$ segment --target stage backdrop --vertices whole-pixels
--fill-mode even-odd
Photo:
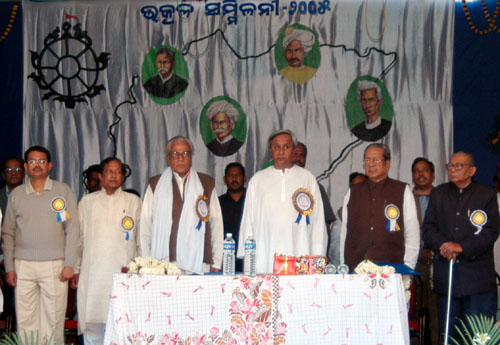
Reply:
[[[267,139],[272,130],[290,128],[309,149],[307,166],[329,190],[332,203],[339,207],[347,188],[350,171],[362,171],[363,150],[371,139],[388,144],[393,152],[390,176],[411,182],[410,164],[416,156],[426,156],[437,164],[437,183],[445,182],[444,164],[451,154],[453,133],[451,94],[453,34],[455,1],[425,0],[387,2],[370,0],[312,1],[224,1],[203,2],[133,1],[23,2],[24,48],[24,148],[34,144],[46,145],[54,155],[53,176],[70,184],[77,194],[82,194],[81,173],[86,167],[114,154],[131,165],[133,172],[125,185],[144,192],[148,178],[163,171],[166,165],[164,148],[168,139],[180,134],[189,137],[195,145],[194,167],[215,177],[219,194],[224,191],[222,179],[225,164],[238,160],[245,165],[250,176],[268,161]],[[377,84],[380,93],[361,104],[357,94],[358,81]],[[358,130],[374,107],[378,108],[382,122],[377,131]]]

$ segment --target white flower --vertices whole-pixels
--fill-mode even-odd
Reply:
[[[167,274],[176,275],[180,275],[181,273],[180,269],[173,263],[166,262],[164,261],[149,257],[136,257],[131,261],[127,267],[127,273],[144,274],[153,274],[160,275]]]
[[[486,345],[487,343],[491,338],[488,333],[480,333],[482,334],[476,333],[473,339],[473,341],[474,345]]]

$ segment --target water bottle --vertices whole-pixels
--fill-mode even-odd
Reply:
[[[227,233],[226,238],[223,245],[223,275],[235,275],[235,242],[232,236],[232,233]]]
[[[244,275],[249,276],[255,276],[256,274],[256,243],[252,233],[251,232],[245,242],[245,246],[244,267]]]

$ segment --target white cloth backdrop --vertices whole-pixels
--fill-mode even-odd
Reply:
[[[221,29],[229,44],[241,56],[251,56],[270,51],[257,58],[241,59],[232,52],[219,33],[190,46],[189,54],[183,55],[189,70],[189,86],[183,97],[171,105],[161,105],[152,101],[142,86],[143,79],[132,89],[138,103],[120,107],[118,113],[123,119],[115,128],[117,139],[117,156],[131,165],[133,172],[125,187],[132,187],[144,193],[148,177],[160,173],[166,166],[164,147],[168,139],[176,135],[187,135],[195,144],[194,168],[216,177],[218,194],[224,192],[222,178],[225,165],[235,160],[245,164],[249,177],[268,160],[267,137],[277,128],[290,128],[309,148],[307,167],[316,175],[320,175],[348,144],[357,139],[349,130],[345,108],[347,89],[356,78],[363,75],[379,76],[393,59],[376,51],[363,58],[353,52],[324,45],[344,45],[363,54],[371,47],[398,54],[399,60],[382,79],[393,99],[394,115],[391,131],[380,141],[389,145],[393,153],[391,176],[411,183],[410,164],[415,157],[424,155],[436,163],[438,184],[446,179],[444,166],[452,151],[452,57],[455,1],[427,0],[388,1],[341,0],[328,2],[330,9],[323,14],[289,14],[293,1],[268,1],[279,6],[279,14],[244,16],[239,12],[237,24],[228,24],[228,15],[206,16],[204,2],[189,2],[195,7],[188,19],[182,19],[174,12],[169,25],[149,20],[141,13],[141,8],[148,5],[159,7],[170,3],[177,7],[178,2],[116,1],[23,2],[25,94],[24,105],[24,148],[40,143],[52,151],[54,165],[52,176],[69,184],[77,194],[82,194],[81,171],[113,153],[113,146],[107,135],[115,107],[126,99],[133,75],[140,75],[143,61],[150,48],[166,45],[181,51],[191,42]],[[102,52],[111,53],[108,67],[100,73],[98,83],[104,85],[106,90],[69,110],[62,102],[42,99],[44,93],[28,75],[36,71],[31,64],[30,51],[42,52],[46,35],[66,21],[76,25],[77,20],[67,16],[76,16],[92,40],[92,47],[98,56]],[[207,149],[200,134],[199,118],[203,107],[211,98],[224,95],[238,101],[247,116],[247,140],[235,155],[218,158]],[[273,45],[286,27],[297,22],[318,33],[322,61],[315,76],[303,85],[295,84],[280,76],[275,62]],[[362,171],[362,152],[367,143],[363,142],[347,151],[324,181],[335,209],[339,207],[347,189],[348,176],[351,171]],[[372,40],[382,34],[380,41]]]

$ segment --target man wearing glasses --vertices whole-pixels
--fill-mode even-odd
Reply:
[[[197,172],[192,166],[193,145],[189,139],[181,136],[176,136],[168,141],[166,148],[167,158],[169,167],[160,175],[155,176],[150,179],[144,199],[141,215],[140,236],[142,255],[174,262],[182,269],[191,272],[220,271],[222,261],[223,239],[223,220],[220,206],[214,186],[215,182],[210,176]]]
[[[415,201],[412,191],[407,184],[388,177],[391,160],[390,150],[385,144],[371,144],[365,149],[363,163],[368,180],[351,186],[345,197],[343,207],[341,234],[341,259],[352,270],[362,261],[366,259],[377,262],[403,263],[413,269],[416,265],[420,246],[420,232]]]
[[[24,162],[22,158],[17,156],[12,156],[5,158],[2,162],[1,166],[2,172],[2,177],[5,182],[5,186],[0,189],[0,208],[3,216],[5,215],[7,204],[8,198],[13,189],[18,186],[23,182],[25,175],[24,166],[23,168]]]
[[[64,342],[63,333],[67,301],[68,281],[73,277],[75,268],[81,258],[81,247],[78,216],[75,198],[72,191],[66,184],[53,180],[48,176],[52,166],[49,150],[40,146],[34,146],[26,150],[24,167],[30,177],[24,186],[14,189],[10,195],[2,231],[3,249],[5,257],[6,281],[11,286],[16,287],[16,313],[19,331],[36,337],[38,331],[41,342],[46,342],[52,334],[57,345]]]
[[[474,158],[471,153],[457,152],[451,158],[447,167],[450,182],[442,184],[432,191],[423,226],[424,241],[435,253],[433,262],[434,266],[434,288],[438,295],[438,306],[440,330],[443,335],[446,322],[446,308],[447,304],[449,260],[454,260],[453,279],[452,285],[450,319],[450,337],[456,334],[454,325],[457,319],[472,314],[482,314],[489,317],[495,317],[497,309],[497,296],[493,249],[494,242],[499,237],[499,217],[497,199],[493,189],[471,180],[476,171]]]

